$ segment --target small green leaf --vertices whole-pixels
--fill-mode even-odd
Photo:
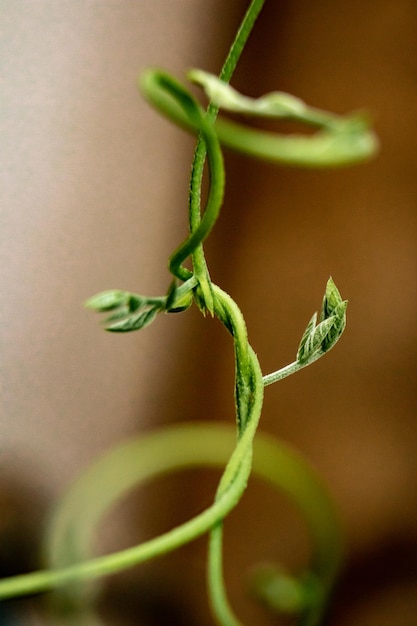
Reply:
[[[337,342],[345,329],[346,323],[346,312],[348,301],[342,299],[341,295],[332,278],[330,277],[327,283],[325,293],[322,304],[320,316],[320,320],[333,319],[334,322],[330,331],[324,340],[322,346],[323,351],[325,352],[331,349]]]
[[[315,312],[309,322],[305,330],[301,339],[297,353],[297,361],[301,363],[305,361],[306,348],[306,344],[308,341],[316,325],[317,319],[317,312]]]
[[[125,304],[128,296],[127,292],[119,290],[107,290],[94,295],[85,302],[85,307],[100,312],[104,312],[113,310]]]
[[[124,306],[118,309],[104,320],[105,325],[106,324],[126,318],[129,314],[130,312],[128,308],[129,307]]]
[[[324,320],[333,314],[335,310],[343,301],[341,295],[331,276],[326,285],[325,293],[322,304],[320,316],[320,321]]]
[[[128,301],[128,307],[130,312],[132,313],[136,311],[147,303],[147,298],[136,294],[129,294]]]
[[[323,341],[322,346],[323,351],[326,352],[332,348],[337,342],[341,336],[346,326],[346,312],[348,301],[346,300],[339,303],[333,311],[333,315],[328,319],[333,321],[332,327]],[[324,323],[328,320],[326,320],[321,323]]]
[[[323,349],[323,343],[333,327],[335,320],[333,316],[320,323],[311,329],[311,321],[317,316],[315,314],[309,324],[303,336],[297,355],[297,359],[300,364],[305,364],[320,351]],[[310,327],[310,332],[306,335],[308,327]]]
[[[316,326],[317,318],[317,312],[313,315],[305,330],[300,343],[297,354],[297,360],[301,365],[305,365],[314,357],[331,349],[337,342],[345,329],[346,323],[346,310],[348,302],[343,300],[332,278],[327,282],[320,315],[320,322]]]
[[[181,312],[189,308],[193,301],[193,294],[191,290],[181,295],[176,295],[172,302],[167,310],[170,313]]]
[[[106,327],[106,330],[113,332],[128,332],[141,329],[151,324],[160,310],[160,307],[153,307],[137,315],[132,315],[121,321]]]
[[[216,76],[202,70],[195,69],[188,72],[188,78],[193,82],[201,86],[210,100],[219,107],[226,110],[234,112],[267,117],[281,118],[304,117],[308,108],[302,100],[285,92],[273,92],[255,99],[243,95]]]

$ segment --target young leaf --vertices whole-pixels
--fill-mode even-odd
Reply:
[[[124,319],[128,316],[130,312],[127,306],[122,306],[124,307],[119,308],[104,320],[104,323],[107,324],[123,319]]]
[[[228,111],[253,115],[278,118],[304,118],[308,108],[302,100],[285,92],[273,92],[260,97],[256,99],[245,96],[241,94],[216,76],[202,70],[195,69],[188,72],[188,78],[193,82],[201,86],[210,100],[219,107]]]
[[[113,310],[125,304],[126,304],[128,293],[120,290],[107,290],[94,295],[85,302],[85,307],[100,312],[104,312]]]
[[[320,323],[315,327],[311,327],[311,320],[305,332],[297,354],[297,359],[299,363],[304,365],[320,351],[323,349],[323,343],[331,330],[335,320],[334,320],[333,316]],[[306,334],[309,327],[310,327],[310,332]]]
[[[331,276],[326,285],[325,293],[322,304],[320,316],[320,321],[324,320],[333,314],[335,310],[343,301],[341,295]]]
[[[147,299],[146,297],[140,296],[136,294],[129,294],[128,301],[128,307],[130,312],[132,313],[136,311],[143,306],[146,305]]]
[[[160,307],[153,307],[137,315],[132,315],[123,320],[124,321],[117,322],[106,327],[106,330],[113,332],[128,332],[141,329],[151,324],[154,320],[158,312],[160,312]]]
[[[193,301],[193,295],[192,291],[188,291],[181,295],[176,295],[174,299],[167,308],[167,312],[170,313],[180,312],[184,311],[190,307]]]
[[[333,311],[333,313],[329,320],[334,320],[331,328],[326,336],[323,341],[322,346],[323,351],[326,352],[332,348],[337,342],[341,336],[345,328],[346,324],[346,312],[348,301],[346,300],[339,303]],[[323,323],[328,320],[325,320]]]
[[[343,300],[332,278],[327,282],[320,315],[320,322],[316,326],[317,318],[317,312],[313,315],[305,330],[300,343],[297,354],[297,362],[302,365],[306,364],[315,356],[320,352],[324,353],[331,349],[339,339],[343,332],[346,325],[346,315],[347,301]]]
[[[303,363],[308,359],[305,359],[306,351],[307,351],[306,347],[306,343],[308,342],[310,336],[314,329],[316,325],[317,319],[317,312],[315,312],[309,322],[305,330],[301,339],[297,353],[297,362]]]

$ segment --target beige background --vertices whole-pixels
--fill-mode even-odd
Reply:
[[[146,333],[117,338],[101,331],[98,318],[82,309],[82,302],[92,294],[110,287],[131,289],[150,295],[163,294],[169,283],[166,258],[186,232],[186,208],[189,165],[194,141],[158,117],[138,95],[136,77],[148,64],[169,68],[180,77],[191,64],[203,64],[211,45],[209,33],[215,32],[216,3],[160,0],[149,2],[1,1],[2,38],[0,51],[2,83],[1,114],[1,290],[3,294],[1,312],[1,446],[3,463],[21,468],[44,488],[57,493],[94,454],[149,420],[162,383],[172,366],[170,359],[185,319],[163,320]]]

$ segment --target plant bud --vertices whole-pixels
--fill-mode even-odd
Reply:
[[[85,302],[85,307],[100,312],[104,312],[113,310],[126,304],[129,294],[126,292],[118,290],[107,290],[94,295]]]

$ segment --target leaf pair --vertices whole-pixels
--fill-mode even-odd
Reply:
[[[156,316],[164,307],[166,298],[147,298],[147,297],[120,290],[107,290],[97,294],[86,301],[85,306],[100,313],[111,312],[111,315],[105,318],[106,330],[113,332],[127,332],[141,329],[152,323]]]
[[[300,343],[297,354],[297,362],[301,365],[305,365],[331,349],[337,342],[341,336],[346,325],[346,311],[348,300],[342,300],[340,293],[335,284],[332,278],[328,279],[319,319],[319,323],[317,325],[317,311],[312,317],[307,326]]]
[[[85,307],[100,313],[112,313],[105,320],[106,330],[113,332],[128,332],[144,328],[153,322],[158,313],[163,311],[171,313],[183,311],[191,306],[194,297],[193,292],[198,283],[193,276],[183,284],[177,287],[176,280],[172,283],[166,296],[156,297],[148,297],[121,290],[109,290],[103,291],[93,296],[85,302]]]

